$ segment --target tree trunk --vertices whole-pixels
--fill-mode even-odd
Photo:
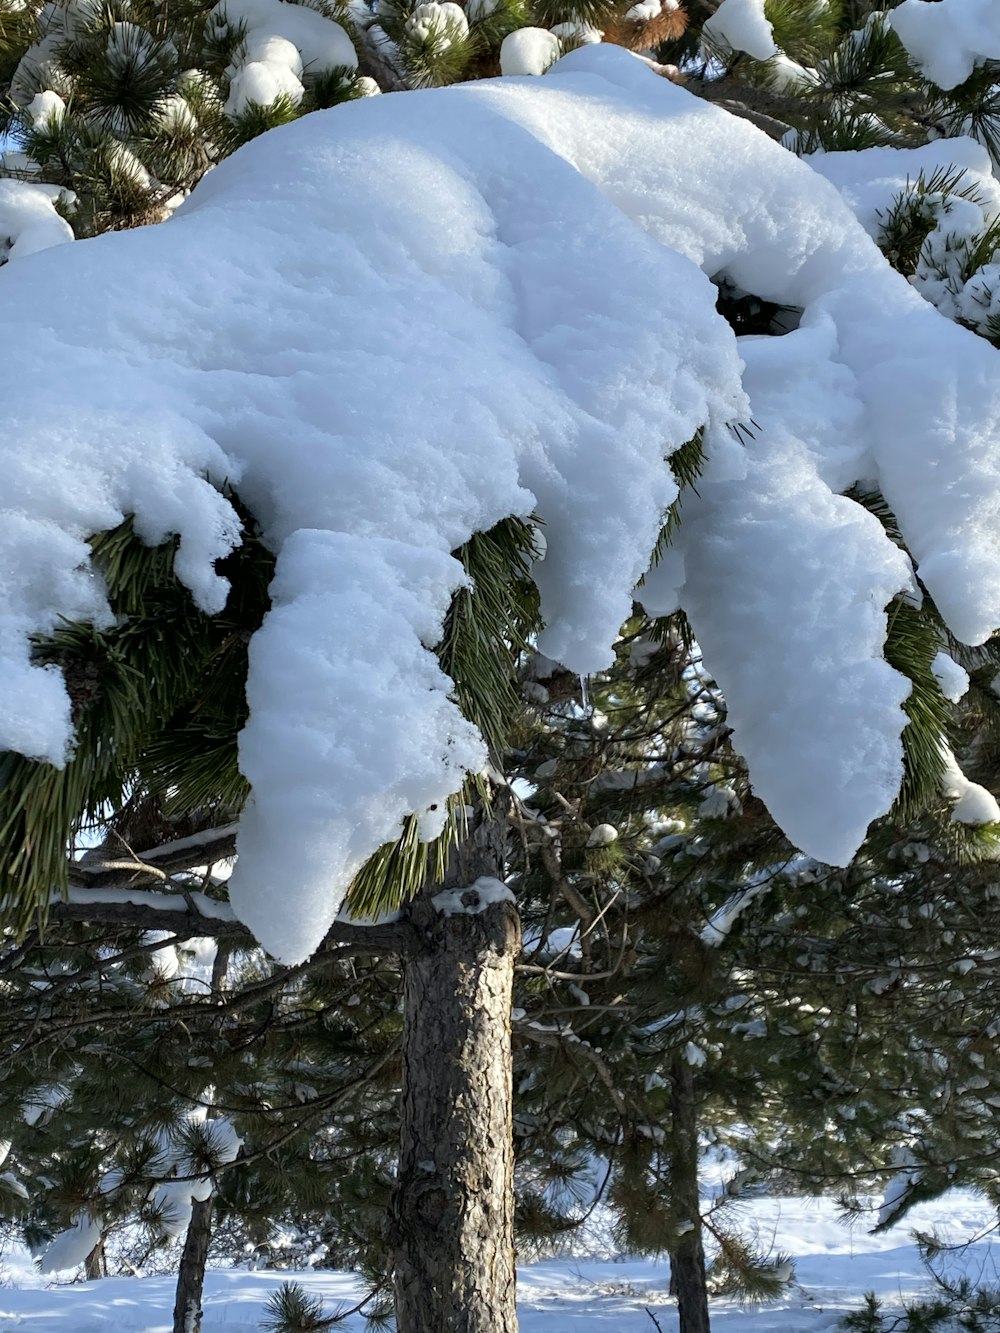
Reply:
[[[481,875],[499,879],[503,868],[504,824],[487,819],[458,852],[448,883],[458,889],[443,912],[431,888],[410,906],[410,915],[424,942],[419,952],[404,959],[404,1014],[400,1161],[391,1222],[398,1333],[516,1333],[510,1018],[514,964],[520,945],[520,923],[513,901],[490,901],[472,886]]]
[[[679,1316],[679,1333],[710,1333],[710,1325],[699,1197],[698,1108],[692,1067],[682,1056],[673,1061],[670,1074],[672,1131],[670,1144],[672,1204],[676,1226],[680,1234],[676,1247],[671,1253],[671,1291],[677,1296]]]
[[[105,1252],[104,1238],[103,1235],[96,1245],[86,1257],[84,1261],[85,1276],[86,1280],[96,1280],[107,1276],[107,1268]]]
[[[203,1287],[212,1228],[213,1199],[211,1195],[206,1201],[194,1201],[179,1268],[173,1316],[173,1333],[201,1333]]]

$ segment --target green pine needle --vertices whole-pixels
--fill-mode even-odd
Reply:
[[[333,1326],[337,1317],[327,1315],[321,1297],[307,1293],[301,1284],[285,1282],[269,1299],[265,1307],[261,1327],[271,1333],[318,1333]]]

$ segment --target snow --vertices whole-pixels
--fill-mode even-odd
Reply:
[[[42,130],[53,124],[60,125],[65,115],[66,105],[63,99],[56,93],[50,90],[38,92],[25,108],[26,114],[31,118],[34,130]]]
[[[748,477],[721,485],[685,506],[679,545],[686,553],[687,582],[681,597],[695,624],[707,667],[716,674],[736,722],[734,744],[747,758],[756,788],[794,843],[834,865],[848,860],[874,809],[888,810],[902,774],[900,711],[910,687],[879,658],[886,631],[885,604],[909,583],[907,559],[885,540],[879,522],[862,508],[833,493],[814,469],[816,453],[833,458],[854,435],[857,405],[844,370],[822,352],[823,343],[832,348],[833,330],[825,320],[779,339],[761,339],[743,346],[755,420],[767,423],[750,451]],[[824,752],[830,757],[824,781],[836,804],[838,819],[831,823],[827,804],[785,780],[813,773]],[[760,660],[745,651],[748,634],[773,635],[783,648],[762,672]],[[813,712],[818,688],[824,700],[820,717]]]
[[[515,897],[511,890],[501,881],[491,877],[480,877],[472,885],[443,891],[432,898],[432,904],[437,911],[446,916],[462,914],[467,915],[477,915],[483,913],[492,904],[503,901],[515,903]]]
[[[778,51],[769,61],[769,69],[771,86],[780,91],[795,94],[815,87],[819,81],[819,76],[814,69],[802,65]]]
[[[901,149],[878,147],[855,151],[817,152],[804,158],[814,169],[835,185],[873,239],[878,236],[881,217],[897,197],[921,176],[928,180],[938,172],[959,170],[963,173],[960,188],[973,187],[982,203],[978,221],[980,231],[1000,217],[1000,182],[993,175],[990,156],[986,148],[967,135],[939,140],[914,148]]]
[[[72,199],[71,193],[57,187],[17,180],[0,180],[0,258],[7,260],[19,259],[51,247],[64,244],[75,239],[69,224],[57,211],[55,206],[60,197]]]
[[[444,0],[443,4],[435,0],[415,6],[405,25],[408,33],[415,41],[435,41],[439,50],[444,50],[457,41],[461,41],[468,37],[469,25],[465,11],[452,0]]]
[[[932,661],[932,671],[940,686],[943,694],[950,702],[957,703],[962,699],[968,690],[970,682],[968,673],[951,658],[947,653],[939,652]]]
[[[28,640],[66,618],[108,623],[103,587],[87,563],[86,538],[131,514],[143,541],[180,537],[175,569],[204,611],[218,611],[227,593],[214,565],[239,539],[239,524],[220,487],[234,485],[278,557],[270,613],[250,646],[249,721],[240,739],[240,763],[253,788],[231,886],[234,909],[273,954],[294,963],[316,949],[361,864],[413,811],[431,831],[446,800],[487,756],[432,653],[463,568],[450,552],[509,514],[543,519],[546,550],[534,567],[546,623],[538,649],[583,676],[605,667],[677,487],[662,460],[702,428],[708,462],[668,562],[675,598],[689,613],[760,794],[794,842],[825,862],[844,863],[899,789],[906,682],[883,662],[887,602],[912,587],[912,569],[872,516],[838,493],[862,478],[880,486],[953,633],[974,644],[1000,624],[1000,372],[994,350],[929,307],[884,261],[831,184],[758,131],[655,75],[619,48],[592,45],[569,54],[544,78],[509,79],[352,103],[266,134],[214,169],[166,224],[53,249],[4,270],[0,387],[12,424],[0,448],[9,516],[0,533],[0,745],[60,765],[73,746],[68,703],[58,673],[31,665]],[[804,312],[795,333],[739,343],[715,310],[714,275]],[[281,0],[244,0],[228,11],[315,58],[286,28]],[[752,437],[729,426],[755,420]]]
[[[183,894],[127,889],[103,888],[96,890],[71,886],[67,891],[66,901],[84,905],[95,902],[148,907],[152,910],[182,912],[188,910],[188,900],[199,915],[229,922],[235,918],[229,903],[217,901],[198,891],[187,891]]]
[[[973,825],[990,824],[1000,821],[1000,807],[991,793],[980,785],[970,781],[961,770],[952,752],[945,747],[944,752],[945,766],[941,784],[943,795],[956,801],[951,816],[952,821]]]
[[[586,846],[590,848],[606,847],[614,843],[618,838],[619,834],[617,828],[609,823],[601,823],[594,827],[587,839]]]
[[[213,1193],[214,1181],[211,1172],[191,1160],[184,1148],[183,1131],[190,1127],[198,1127],[205,1153],[215,1167],[235,1161],[243,1142],[229,1118],[207,1119],[213,1089],[205,1092],[205,1102],[189,1110],[180,1135],[173,1136],[161,1131],[158,1160],[166,1177],[151,1188],[148,1201],[156,1216],[158,1232],[165,1238],[176,1241],[184,1236],[190,1223],[194,1203],[207,1201]],[[45,1251],[44,1260],[50,1272],[56,1267],[51,1258],[52,1246]],[[107,1193],[111,1193],[118,1181],[108,1181]],[[66,1268],[73,1266],[61,1262],[57,1267]]]
[[[558,38],[561,44],[566,46],[599,43],[602,39],[602,32],[598,29],[581,21],[567,21],[552,25],[550,33]]]
[[[970,77],[976,67],[985,61],[1000,59],[1000,12],[994,0],[904,0],[888,17],[888,22],[895,31],[913,62],[924,76],[943,90],[953,89]]]
[[[542,28],[524,27],[508,34],[501,43],[500,54],[501,73],[505,76],[515,76],[542,75],[559,57],[561,50],[559,38],[555,33]]]
[[[40,1273],[47,1274],[76,1268],[96,1246],[101,1236],[101,1223],[85,1213],[75,1217],[72,1227],[58,1235],[48,1246],[39,1266]]]
[[[703,30],[719,47],[733,51],[742,51],[759,60],[766,60],[778,54],[778,49],[774,41],[772,25],[766,17],[764,0],[723,0],[717,10],[703,25]]]
[[[705,947],[714,948],[723,944],[733,927],[746,910],[763,894],[769,891],[772,886],[772,878],[769,872],[759,876],[724,902],[712,915],[700,933],[700,938]]]
[[[908,1231],[911,1225],[926,1231],[936,1227],[953,1242],[977,1233],[994,1219],[989,1206],[966,1191],[956,1189],[933,1205],[920,1204],[908,1215],[905,1227],[893,1227],[877,1235],[839,1224],[833,1200],[787,1197],[742,1199],[737,1206],[739,1225],[791,1257],[796,1278],[784,1296],[766,1306],[745,1306],[721,1297],[712,1301],[712,1333],[834,1333],[843,1314],[862,1305],[865,1290],[874,1290],[886,1304],[886,1313],[899,1313],[904,1302],[928,1293],[928,1280]],[[645,1309],[652,1310],[665,1333],[677,1333],[677,1310],[667,1294],[669,1275],[666,1263],[591,1249],[587,1255],[518,1265],[518,1312],[522,1333],[596,1333],[611,1326],[625,1333],[650,1333],[654,1325]],[[24,1253],[12,1251],[4,1254],[7,1283],[0,1291],[0,1332],[13,1333],[30,1328],[32,1333],[170,1333],[175,1284],[171,1277],[113,1278],[79,1284],[50,1284],[37,1276]],[[255,1271],[215,1269],[207,1273],[202,1333],[232,1333],[259,1329],[267,1299],[282,1281],[297,1281],[310,1292],[322,1296],[329,1308],[357,1301],[363,1293],[362,1283],[350,1274],[327,1271]],[[979,1242],[967,1252],[943,1259],[953,1277],[965,1272],[974,1279],[993,1271],[998,1250],[988,1242]],[[364,1319],[359,1314],[343,1323],[344,1333],[363,1333]]]
[[[224,108],[227,115],[236,117],[246,112],[251,104],[268,105],[279,96],[286,95],[297,105],[305,91],[302,80],[304,70],[312,74],[339,67],[353,70],[357,68],[357,56],[353,43],[343,27],[307,4],[293,4],[280,0],[219,0],[208,16],[207,25],[215,34],[242,27],[246,36],[228,70],[231,88]]]
[[[626,12],[625,18],[646,22],[650,22],[661,14],[663,8],[672,9],[677,8],[676,3],[662,6],[660,0],[640,0],[640,2],[632,5]]]
[[[916,185],[920,182],[919,206],[931,229],[922,245],[911,283],[920,294],[948,317],[990,335],[990,320],[1000,315],[1000,265],[985,262],[970,274],[972,256],[1000,215],[1000,183],[992,174],[988,150],[970,138],[960,137],[905,150],[875,148],[858,152],[818,153],[807,158],[814,168],[834,183],[871,236],[877,239],[893,204],[901,197],[917,198]],[[947,189],[927,187],[936,181],[949,184]]]

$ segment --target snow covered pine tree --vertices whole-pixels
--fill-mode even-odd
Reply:
[[[1000,624],[998,369],[994,350],[932,309],[888,265],[832,186],[784,149],[656,76],[626,53],[586,48],[563,58],[544,80],[514,80],[347,107],[267,136],[215,171],[168,226],[57,250],[5,272],[4,401],[18,428],[4,443],[7,506],[3,634],[4,856],[9,905],[24,923],[58,904],[75,827],[137,782],[173,794],[231,792],[235,747],[252,795],[241,821],[232,905],[274,955],[297,964],[323,943],[373,928],[334,924],[347,891],[357,909],[391,907],[421,885],[441,889],[453,846],[458,893],[428,893],[403,924],[415,946],[445,936],[467,948],[439,987],[476,1045],[505,1044],[514,916],[497,876],[462,869],[466,809],[496,857],[499,823],[465,785],[503,719],[503,681],[540,596],[541,649],[584,675],[605,665],[679,488],[663,461],[698,435],[703,455],[696,494],[640,596],[656,615],[683,605],[721,687],[756,789],[794,844],[834,865],[847,861],[903,783],[909,679],[886,660],[887,606],[916,600],[917,578],[958,640],[978,645]],[[177,538],[172,571],[192,595],[191,622],[209,623],[236,594],[241,525],[277,557],[268,610],[258,602],[246,676],[249,710],[221,720],[160,623],[111,613],[168,538]],[[421,1313],[407,1312],[407,1239],[400,1240],[400,1328],[514,1328],[509,1207],[489,1217],[496,1264],[462,1250],[461,1231],[482,1203],[454,1188],[432,1153],[416,1206],[448,1283],[421,1292]],[[929,59],[928,10],[954,20],[946,48],[970,79],[1000,52],[975,0],[905,1],[889,44],[897,61]],[[725,299],[785,308],[782,336],[738,342],[715,308],[720,286]],[[713,29],[734,54],[768,27],[759,5],[725,0]],[[492,970],[484,1020],[459,1003],[455,977]],[[494,533],[499,552],[469,583],[475,535]],[[68,906],[96,921],[115,904],[84,888]],[[496,1058],[487,1096],[503,1112],[507,1059]],[[863,499],[877,491],[899,529],[894,542]],[[464,598],[472,608],[464,651],[447,632]],[[936,748],[910,746],[909,761],[943,775]],[[955,148],[988,177],[987,154],[963,140]],[[476,1163],[503,1190],[506,1132],[495,1164]],[[415,1050],[432,1006],[408,1014]],[[158,661],[142,692],[129,672]],[[968,788],[976,818],[996,814]],[[439,1141],[469,1144],[455,1123]],[[47,195],[33,209],[56,227]]]
[[[160,220],[170,215],[208,168],[249,139],[312,110],[384,91],[437,86],[488,74],[541,74],[564,50],[603,38],[640,51],[681,35],[687,15],[676,1],[580,0],[579,4],[553,4],[551,0],[477,0],[465,7],[451,2],[367,4],[362,0],[297,5],[279,0],[188,0],[167,10],[146,0],[116,0],[106,5],[67,0],[44,4],[0,4],[0,86],[5,91],[0,127],[13,137],[0,157],[0,233],[13,257],[78,236]]]

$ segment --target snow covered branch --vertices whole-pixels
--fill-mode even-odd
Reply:
[[[221,612],[229,591],[219,565],[244,537],[231,486],[277,560],[268,613],[251,640],[239,766],[252,787],[230,891],[236,913],[275,956],[297,963],[321,944],[360,868],[414,816],[429,830],[487,751],[433,649],[467,573],[452,552],[507,519],[544,524],[545,547],[532,568],[544,627],[538,648],[576,673],[603,670],[679,488],[664,460],[698,438],[705,464],[668,553],[642,590],[655,615],[683,608],[722,692],[755,789],[792,843],[827,863],[844,865],[900,792],[909,678],[886,662],[887,607],[921,581],[957,640],[979,645],[1000,625],[1000,365],[995,348],[938,314],[890,267],[832,184],[752,127],[654,74],[621,49],[592,45],[567,55],[546,75],[357,101],[265,134],[213,170],[167,224],[51,249],[5,269],[0,392],[18,426],[0,446],[6,505],[19,517],[0,537],[0,747],[59,766],[74,745],[73,714],[60,671],[33,658],[31,645],[66,623],[112,624],[103,584],[89,567],[91,537],[130,520],[144,543],[178,539],[174,570],[206,616]],[[792,312],[797,324],[782,336],[739,340],[716,308],[719,280]],[[151,858],[74,873],[75,885],[150,886],[177,866]],[[902,550],[853,491],[862,482],[884,499],[902,534]]]
[[[146,891],[138,889],[88,889],[72,887],[67,898],[53,900],[48,909],[48,920],[53,923],[78,922],[100,924],[112,929],[132,929],[168,932],[177,940],[199,937],[212,937],[249,948],[256,943],[248,928],[237,920],[228,904],[215,901],[203,894],[179,888],[170,893]],[[404,920],[368,925],[337,920],[330,926],[317,951],[317,956],[361,956],[408,953],[418,947],[418,933]]]
[[[92,889],[133,886],[164,881],[170,874],[228,859],[235,855],[238,824],[233,822],[220,827],[209,829],[134,854],[102,858],[98,854],[95,858],[72,862],[69,868],[69,881],[71,885]]]

